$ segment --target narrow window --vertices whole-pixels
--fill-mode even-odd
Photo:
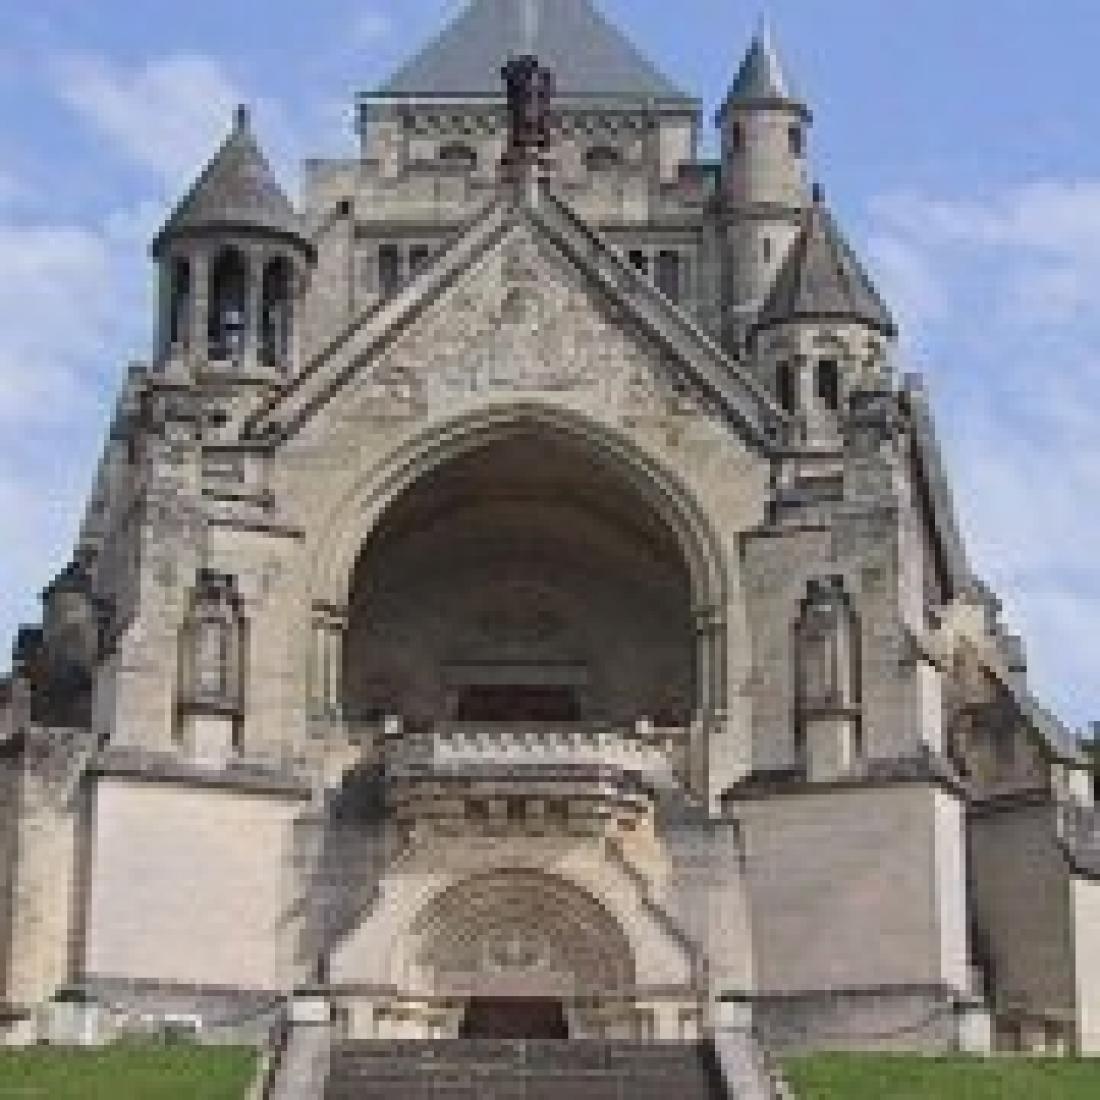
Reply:
[[[744,129],[742,123],[738,122],[734,122],[731,128],[731,143],[734,151],[741,151],[744,147]]]
[[[658,253],[656,265],[656,285],[668,298],[675,302],[679,302],[681,295],[681,265],[680,254],[674,250],[663,250]]]
[[[772,255],[773,250],[772,245],[772,241],[770,237],[764,237],[762,240],[762,258],[765,263],[771,263]]]
[[[643,250],[631,250],[629,253],[629,260],[632,266],[641,273],[648,275],[650,268],[649,256]]]
[[[791,155],[797,158],[803,157],[804,153],[804,132],[802,127],[798,125],[791,125],[788,130],[789,144]]]
[[[393,294],[398,290],[401,280],[401,257],[399,247],[394,244],[384,244],[379,247],[378,254],[378,278],[379,292],[384,298]]]
[[[824,408],[833,411],[838,411],[840,403],[840,393],[838,363],[832,359],[821,359],[817,367],[817,395]]]
[[[220,253],[212,267],[210,275],[210,308],[208,332],[211,358],[236,360],[242,357],[245,349],[247,322],[247,271],[244,258],[238,250],[230,248]]]
[[[410,275],[414,277],[422,271],[428,264],[431,252],[429,246],[425,245],[415,245],[410,248],[409,256],[410,270]]]
[[[181,694],[180,703],[183,709],[192,710],[214,707],[222,711],[240,711],[242,705],[244,624],[234,578],[203,572],[192,596],[192,605],[183,633]]]
[[[187,348],[190,342],[191,296],[191,268],[187,259],[175,259],[171,266],[171,274],[169,316],[169,342],[172,347]]]
[[[789,413],[795,412],[797,405],[794,369],[789,361],[781,361],[776,367],[776,388],[777,398],[782,408]]]
[[[276,257],[264,267],[262,286],[261,352],[264,361],[268,364],[285,367],[290,359],[293,320],[290,265],[284,257]]]

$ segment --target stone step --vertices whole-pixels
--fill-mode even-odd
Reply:
[[[708,1049],[702,1045],[624,1043],[592,1040],[564,1041],[454,1041],[344,1043],[334,1048],[324,1100],[520,1100],[718,1100],[726,1096]]]

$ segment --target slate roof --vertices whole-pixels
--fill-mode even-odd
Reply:
[[[841,233],[827,207],[816,194],[814,204],[805,212],[803,227],[790,252],[780,269],[756,321],[757,328],[793,321],[822,319],[859,322],[892,336],[897,331],[894,319],[854,252]]]
[[[797,99],[777,50],[771,30],[766,24],[756,32],[746,55],[729,91],[728,98],[745,101],[774,100],[793,100]]]
[[[302,222],[276,179],[252,131],[247,110],[241,106],[236,113],[233,129],[188,192],[179,203],[154,242],[154,254],[170,239],[184,234],[233,229],[256,230],[292,239],[308,247]]]
[[[533,53],[555,74],[558,94],[562,96],[692,101],[690,97],[663,75],[631,42],[598,11],[591,0],[472,0],[452,23],[372,94],[380,96],[502,96],[501,69],[511,53]]]
[[[723,103],[719,115],[731,105],[778,104],[793,105],[808,114],[806,107],[790,79],[775,42],[773,33],[767,24],[763,24],[754,36],[746,54]]]

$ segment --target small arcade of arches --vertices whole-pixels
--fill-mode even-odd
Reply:
[[[687,728],[699,710],[692,580],[678,539],[635,486],[587,443],[531,424],[469,451],[425,475],[392,505],[363,548],[354,571],[344,651],[343,710],[352,727],[399,715],[408,730],[427,730],[441,723],[587,723],[632,726],[643,718],[662,728]]]
[[[161,345],[164,356],[199,350],[212,362],[241,368],[260,365],[282,374],[292,371],[297,320],[296,301],[296,268],[292,257],[281,252],[252,251],[228,243],[211,252],[179,254],[169,257],[162,266],[164,308]]]

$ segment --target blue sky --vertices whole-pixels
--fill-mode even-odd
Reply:
[[[901,367],[927,376],[973,559],[1004,599],[1009,620],[1026,634],[1038,693],[1076,727],[1100,716],[1100,563],[1100,418],[1100,99],[1092,93],[1100,15],[1097,0],[772,0],[767,6],[796,81],[816,111],[813,156],[828,197],[904,322]],[[280,0],[234,5],[208,0],[165,6],[144,0],[0,0],[0,410],[0,637],[37,613],[36,593],[66,560],[121,373],[149,348],[149,240],[166,209],[220,138],[239,98],[256,104],[258,126],[290,184],[302,157],[351,152],[350,103],[439,27],[458,0]],[[736,67],[761,8],[722,0],[602,0],[602,5],[667,72],[713,107]]]

